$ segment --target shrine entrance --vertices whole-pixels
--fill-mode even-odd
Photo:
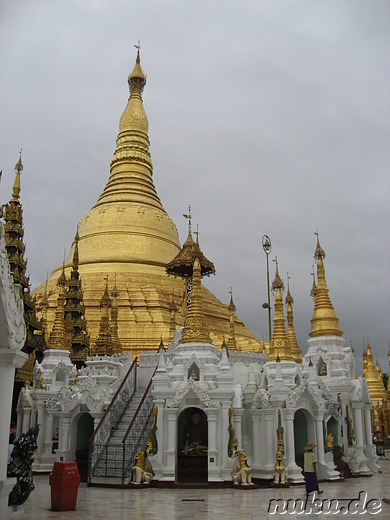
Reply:
[[[314,421],[312,415],[305,409],[300,409],[295,412],[294,419],[294,437],[295,459],[296,464],[303,469],[304,452],[304,448],[308,442],[315,442]]]
[[[208,444],[208,431],[207,416],[204,411],[199,408],[191,407],[182,411],[179,416],[177,423],[178,427],[177,438],[177,456],[176,479],[177,483],[208,483],[208,458],[207,454]]]

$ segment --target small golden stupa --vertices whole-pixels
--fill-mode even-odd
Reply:
[[[169,263],[173,275],[177,265],[183,266],[183,253],[199,249],[199,244],[188,237],[185,245],[181,248],[176,226],[166,212],[157,194],[153,181],[153,168],[149,149],[148,120],[143,106],[142,93],[147,79],[141,68],[139,47],[135,66],[128,78],[130,93],[127,105],[121,117],[114,155],[111,162],[109,179],[99,199],[78,225],[78,266],[82,285],[85,316],[90,337],[90,347],[93,353],[99,331],[102,310],[99,303],[107,285],[110,292],[115,286],[117,309],[117,333],[123,351],[136,354],[140,351],[157,349],[161,341],[167,343],[172,340],[174,330],[184,324],[185,310],[185,283],[182,277],[167,276],[166,269]],[[223,337],[229,334],[230,315],[227,305],[223,304],[209,291],[202,286],[203,309],[213,343],[221,346]],[[37,310],[47,314],[47,326],[50,331],[54,321],[58,294],[57,280],[62,266],[58,266],[51,274],[48,280],[34,291],[37,301]],[[236,316],[236,342],[241,351],[259,351],[261,345]],[[72,268],[74,243],[65,264],[65,271],[68,279]],[[214,265],[201,255],[201,271],[213,272]]]

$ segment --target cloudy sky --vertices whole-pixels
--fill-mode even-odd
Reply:
[[[0,191],[0,204],[10,199],[19,149],[23,148],[22,198],[29,273],[32,289],[45,280],[47,272],[59,265],[70,248],[77,224],[97,200],[107,181],[120,117],[128,98],[127,74],[132,70],[137,52],[133,45],[141,40],[141,64],[148,77],[143,100],[148,117],[155,185],[166,210],[179,229],[181,241],[186,238],[187,224],[182,215],[191,203],[194,225],[199,224],[201,248],[216,265],[217,275],[205,283],[225,303],[232,287],[238,315],[259,338],[268,337],[267,314],[261,306],[266,300],[266,258],[261,246],[261,236],[269,234],[283,279],[289,271],[297,336],[305,352],[313,306],[310,294],[316,228],[327,255],[325,265],[330,296],[347,342],[352,340],[360,369],[363,344],[368,339],[384,370],[388,371],[390,276],[389,272],[390,174],[390,2],[386,0],[235,0],[153,0],[141,2],[126,0],[15,0],[0,3],[0,169],[4,170]]]

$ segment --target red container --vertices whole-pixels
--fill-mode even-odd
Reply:
[[[76,508],[77,495],[80,482],[80,477],[76,462],[55,462],[52,473],[50,475],[49,480],[51,488],[51,509],[56,511],[75,510]]]

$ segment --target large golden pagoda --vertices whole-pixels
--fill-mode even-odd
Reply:
[[[138,48],[135,67],[128,78],[130,93],[127,105],[121,117],[114,155],[111,162],[109,179],[99,199],[78,225],[78,265],[82,286],[85,313],[92,352],[98,336],[102,310],[100,301],[108,280],[108,291],[116,290],[118,336],[123,350],[135,354],[142,350],[157,349],[162,339],[167,344],[171,339],[173,330],[183,324],[185,311],[183,297],[185,290],[183,279],[166,275],[166,267],[179,253],[181,249],[176,226],[167,214],[157,194],[152,178],[153,170],[149,148],[148,121],[143,105],[142,94],[147,79],[141,68]],[[229,310],[209,291],[202,286],[203,309],[209,329],[213,331],[210,339],[217,345],[221,345],[224,336],[229,334]],[[38,310],[47,312],[47,325],[49,331],[54,321],[58,290],[56,284],[61,266],[51,273],[47,285],[43,284],[34,291]],[[236,342],[241,351],[258,351],[261,345],[237,317],[236,322]],[[74,243],[65,264],[66,273],[68,278],[72,268]]]

